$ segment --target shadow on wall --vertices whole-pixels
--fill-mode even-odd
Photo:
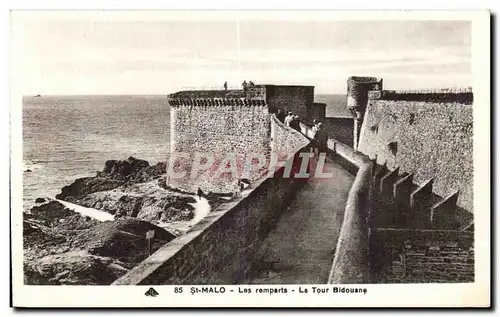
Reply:
[[[460,103],[435,103],[424,101],[384,100],[370,100],[366,111],[362,128],[358,150],[375,159],[379,165],[386,164],[388,169],[392,170],[399,166],[401,172],[412,173],[416,184],[422,184],[433,177],[434,180],[433,189],[436,194],[445,197],[455,191],[459,190],[458,205],[473,213],[473,124],[472,105]]]

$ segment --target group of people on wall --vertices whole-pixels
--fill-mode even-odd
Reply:
[[[327,132],[322,123],[315,119],[314,118],[312,127],[313,135],[313,140],[315,140],[316,147],[315,152],[317,152],[321,149],[322,151],[326,150],[327,146],[328,136]],[[294,115],[292,111],[290,111],[286,114],[282,109],[278,109],[276,115],[277,119],[287,126],[301,132],[300,122],[301,122],[299,115]]]
[[[301,131],[300,126],[300,119],[298,115],[294,115],[292,111],[288,111],[287,115],[280,109],[279,109],[277,114],[277,118],[283,123],[291,128],[295,129],[295,130],[300,132]]]
[[[241,85],[243,90],[245,90],[250,87],[255,87],[255,85],[253,81],[249,81],[248,84],[245,79]],[[224,90],[228,90],[228,84],[226,80],[223,85],[224,89]]]

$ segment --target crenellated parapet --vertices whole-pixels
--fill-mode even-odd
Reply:
[[[457,103],[471,105],[473,102],[473,95],[472,88],[468,87],[468,88],[438,89],[427,89],[405,90],[390,90],[372,91],[368,92],[368,99],[372,100],[408,101],[440,103]]]
[[[232,99],[212,98],[168,98],[169,105],[173,108],[192,107],[200,107],[204,108],[209,107],[262,107],[266,106],[265,100],[237,98]]]
[[[436,178],[430,178],[420,184],[414,183],[414,173],[400,172],[399,166],[390,171],[385,166],[374,163],[375,169],[373,180],[374,189],[372,196],[374,203],[372,217],[373,228],[402,228],[442,230],[457,230],[473,222],[472,214],[467,213],[457,205],[459,191],[450,189],[449,194],[445,196],[436,195],[433,190]]]

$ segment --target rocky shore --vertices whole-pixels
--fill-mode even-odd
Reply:
[[[165,187],[165,163],[151,165],[146,161],[131,157],[124,161],[110,160],[106,162],[103,171],[97,172],[96,176],[77,179],[71,184],[62,188],[55,200],[40,198],[36,200],[37,205],[23,214],[25,284],[105,285],[111,283],[148,256],[147,242],[145,236],[147,231],[154,230],[156,235],[152,245],[153,252],[182,233],[174,228],[170,229],[168,224],[174,222],[190,222],[195,215],[195,207],[197,200],[191,194],[179,192]],[[80,206],[92,208],[113,215],[114,221],[101,221],[69,209],[59,201],[69,202]],[[223,199],[216,195],[211,194],[206,196],[212,207],[220,203]]]

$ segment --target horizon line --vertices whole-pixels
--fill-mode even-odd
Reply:
[[[172,93],[163,93],[165,94],[155,93],[148,94],[142,93],[123,94],[117,93],[86,93],[64,94],[56,94],[53,93],[49,94],[24,94],[20,95],[24,98],[25,97],[51,97],[74,96],[163,96],[167,97],[167,96]],[[347,95],[347,93],[315,93],[315,95]],[[179,90],[175,92],[186,91],[190,91],[188,90]]]

